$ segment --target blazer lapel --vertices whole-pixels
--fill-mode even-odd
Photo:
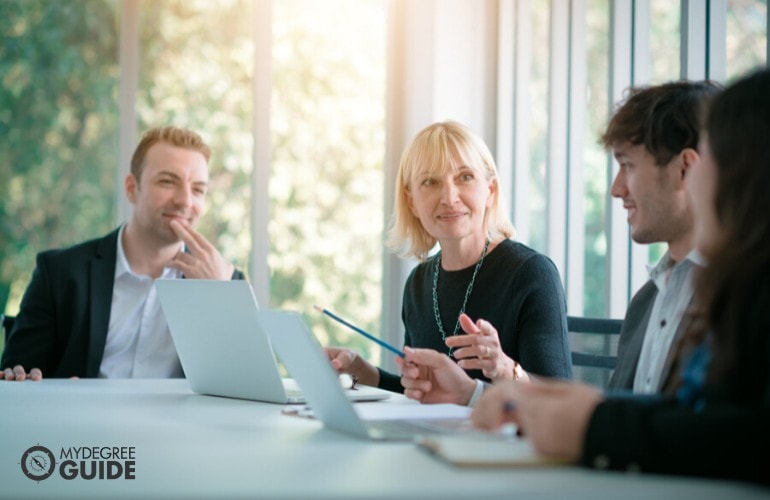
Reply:
[[[653,305],[658,289],[653,281],[649,280],[633,297],[628,307],[623,323],[618,349],[618,365],[612,376],[609,387],[616,388],[632,389],[639,358],[641,351],[645,334],[650,317]]]
[[[90,320],[89,345],[87,363],[87,376],[92,377],[98,376],[100,366],[103,355],[109,324],[115,270],[116,264],[118,228],[100,241],[90,267]]]

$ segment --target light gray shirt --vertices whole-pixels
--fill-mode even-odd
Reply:
[[[123,225],[120,230],[117,241],[117,256],[109,326],[99,373],[99,378],[162,378],[183,377],[183,371],[154,287],[154,279],[148,276],[135,274],[131,269],[126,257],[122,244]],[[182,277],[181,271],[166,267],[159,278],[168,279],[178,279]]]
[[[681,262],[674,262],[667,251],[654,268],[650,268],[650,278],[658,289],[645,334],[632,389],[634,393],[650,394],[660,392],[661,377],[669,351],[684,314],[693,296],[693,270],[703,265],[703,258],[693,249]]]

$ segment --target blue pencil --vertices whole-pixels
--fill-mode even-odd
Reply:
[[[405,354],[398,349],[350,323],[324,308],[314,305],[314,308],[320,311],[335,320],[341,323],[360,334],[375,342],[381,346],[389,350],[402,358],[405,358]]]

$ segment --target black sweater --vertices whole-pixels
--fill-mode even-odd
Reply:
[[[563,288],[556,267],[547,257],[520,243],[505,239],[487,255],[477,276],[466,306],[466,312],[472,320],[485,319],[497,329],[504,352],[520,364],[527,372],[550,377],[572,378],[572,369],[566,322],[566,306]],[[448,354],[434,317],[432,295],[434,257],[414,268],[407,280],[403,296],[402,317],[405,327],[405,345],[418,348],[429,348]],[[444,330],[450,336],[454,330],[466,291],[476,264],[465,269],[457,271],[440,270],[438,280],[438,302]],[[399,376],[380,370],[380,388],[403,393]],[[487,380],[479,370],[470,370],[469,375],[473,378]]]

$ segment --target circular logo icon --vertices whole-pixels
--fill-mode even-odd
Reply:
[[[52,452],[47,448],[43,446],[37,445],[26,450],[22,456],[21,463],[21,467],[24,474],[30,479],[37,481],[41,481],[46,479],[55,471],[55,458]]]

